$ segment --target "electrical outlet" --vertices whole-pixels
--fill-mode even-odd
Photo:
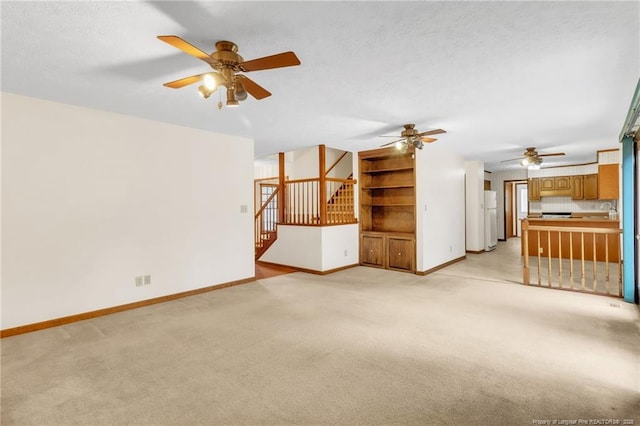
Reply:
[[[544,248],[540,247],[539,248],[539,254],[544,254]]]
[[[345,257],[348,256],[348,250],[345,249],[344,251],[344,255]]]
[[[136,276],[135,279],[135,285],[138,287],[143,285],[143,277],[141,276]]]
[[[144,285],[148,285],[151,284],[151,276],[149,275],[145,275],[144,278]]]

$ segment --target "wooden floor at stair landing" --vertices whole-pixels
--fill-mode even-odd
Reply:
[[[296,269],[285,266],[269,264],[267,264],[260,262],[255,262],[255,276],[256,280],[261,279],[267,278],[290,273],[298,271]]]

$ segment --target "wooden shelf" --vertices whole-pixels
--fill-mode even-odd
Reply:
[[[384,173],[402,171],[413,170],[413,167],[397,167],[395,168],[389,168],[374,170],[363,170],[362,172],[365,174],[373,174]]]
[[[415,202],[416,198],[415,173],[415,160],[413,150],[405,154],[398,154],[392,149],[388,148],[362,152],[359,153],[360,167],[360,265],[391,269],[407,272],[415,272],[415,240],[416,221]]]
[[[361,204],[362,206],[371,207],[413,207],[416,205],[412,203],[370,203],[368,204]]]

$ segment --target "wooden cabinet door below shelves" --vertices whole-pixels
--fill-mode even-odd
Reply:
[[[414,242],[410,239],[404,239],[389,237],[387,241],[388,247],[388,266],[390,269],[413,270],[413,250]]]
[[[382,236],[375,236],[363,235],[361,239],[361,263],[366,265],[383,267],[384,253],[384,240]]]

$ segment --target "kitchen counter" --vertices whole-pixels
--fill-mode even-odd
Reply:
[[[528,220],[530,224],[538,224],[542,226],[557,226],[555,225],[550,225],[549,222],[562,222],[563,224],[567,222],[577,224],[572,226],[585,226],[583,225],[577,225],[585,222],[592,223],[604,223],[609,224],[614,223],[619,226],[619,219],[608,219],[608,217],[577,217],[555,218],[529,217],[525,220]],[[604,226],[607,227],[612,227],[610,226]]]

